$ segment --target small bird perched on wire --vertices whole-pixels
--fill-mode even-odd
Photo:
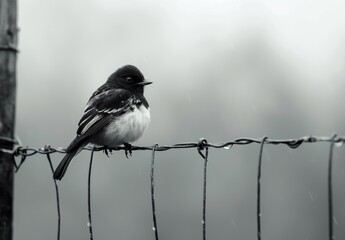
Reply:
[[[88,102],[83,115],[78,124],[77,135],[66,149],[66,154],[56,169],[53,175],[54,179],[61,180],[65,173],[72,159],[76,155],[89,143],[105,147],[106,148],[119,146],[123,144],[130,150],[130,144],[140,138],[150,121],[150,116],[149,105],[144,96],[144,86],[153,83],[146,81],[139,69],[132,65],[125,65],[110,75],[107,81],[93,93]]]

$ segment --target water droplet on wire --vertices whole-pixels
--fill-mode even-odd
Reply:
[[[224,146],[224,149],[229,150],[233,145],[234,144],[231,144]]]
[[[336,147],[340,147],[343,146],[344,142],[342,141],[338,141],[340,142],[336,142],[335,145]]]
[[[90,227],[91,227],[91,222],[89,221],[87,221],[87,226]]]

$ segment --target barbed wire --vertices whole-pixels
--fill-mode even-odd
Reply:
[[[261,176],[262,158],[264,146],[269,144],[276,145],[285,145],[293,149],[300,147],[304,143],[329,142],[330,146],[328,161],[327,188],[328,186],[328,202],[329,240],[334,240],[333,223],[333,211],[332,168],[334,145],[341,146],[345,143],[345,138],[335,134],[330,137],[307,136],[295,139],[272,139],[265,137],[260,139],[256,138],[239,138],[231,141],[219,143],[211,143],[202,137],[198,142],[190,142],[178,143],[170,145],[163,145],[155,144],[151,146],[131,146],[131,151],[146,150],[152,151],[150,176],[151,182],[151,197],[152,219],[155,240],[159,240],[158,235],[158,230],[155,203],[155,189],[154,176],[155,152],[160,151],[165,151],[173,149],[185,149],[196,148],[199,154],[204,160],[203,172],[202,217],[202,232],[203,240],[207,240],[206,229],[206,204],[207,196],[206,192],[207,188],[207,164],[209,156],[208,149],[211,148],[221,149],[219,148],[229,149],[236,145],[260,144],[258,161],[257,184],[257,239],[261,240]],[[38,154],[46,155],[53,173],[54,169],[50,158],[50,154],[57,153],[66,154],[66,149],[59,147],[57,148],[47,145],[41,148],[23,147],[16,140],[0,136],[0,151],[9,153],[16,157],[21,157],[19,165],[13,157],[13,162],[16,172],[20,169],[26,158]],[[109,148],[92,146],[88,146],[83,149],[91,152],[88,176],[88,224],[90,240],[93,240],[92,220],[91,209],[91,173],[93,157],[95,151],[112,151],[129,150],[124,146]],[[58,227],[57,240],[60,240],[60,230],[61,218],[60,211],[59,190],[56,182],[53,178],[56,192],[58,223]]]

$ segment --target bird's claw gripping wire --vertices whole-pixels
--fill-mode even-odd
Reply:
[[[112,154],[112,149],[107,147],[106,145],[103,150],[107,157],[109,157],[109,153]]]
[[[131,157],[132,155],[132,145],[128,143],[124,143],[125,151],[125,155],[128,160],[128,153]]]

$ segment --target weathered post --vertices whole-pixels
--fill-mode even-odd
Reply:
[[[0,137],[4,137],[12,140],[14,136],[15,110],[16,90],[16,76],[17,32],[17,0],[0,0]],[[13,199],[13,158],[12,154],[1,150],[11,145],[11,142],[5,140],[0,144],[0,240],[12,240]]]

